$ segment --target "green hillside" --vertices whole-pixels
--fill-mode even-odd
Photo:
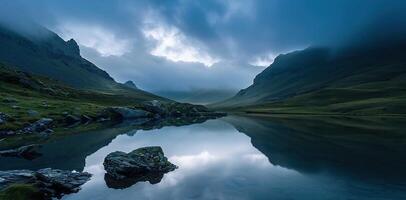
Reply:
[[[297,113],[310,114],[314,113],[335,114],[406,114],[406,48],[401,47],[378,48],[361,51],[359,49],[345,52],[334,51],[324,48],[312,48],[279,56],[275,59],[274,63],[256,77],[253,85],[241,91],[231,99],[212,105],[217,108],[263,113]]]
[[[14,129],[18,129],[22,127],[27,123],[31,123],[43,117],[51,117],[57,121],[64,118],[63,112],[74,113],[78,115],[96,116],[103,108],[114,106],[131,106],[144,101],[156,99],[166,101],[166,100],[142,91],[136,92],[129,92],[125,90],[113,93],[99,92],[88,90],[79,90],[72,87],[68,86],[61,82],[46,77],[34,75],[24,72],[15,70],[0,63],[0,111],[9,115],[15,120],[12,123],[0,124],[0,130]]]

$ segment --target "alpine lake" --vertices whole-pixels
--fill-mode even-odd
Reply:
[[[318,200],[335,199],[406,199],[406,118],[398,117],[354,117],[332,116],[246,116],[230,115],[225,117],[182,126],[133,127],[129,121],[97,131],[88,131],[57,138],[42,145],[39,152],[41,156],[31,160],[9,157],[0,158],[0,170],[28,169],[35,170],[47,168],[82,171],[92,174],[91,179],[82,186],[80,192],[63,196],[63,200],[107,200],[142,199],[154,200],[171,199],[182,200],[191,199],[234,200],[265,199],[301,199]],[[170,162],[178,166],[176,170],[166,173],[156,181],[141,181],[119,187],[114,187],[106,181],[103,160],[110,153],[116,151],[130,152],[135,149],[148,146],[160,146]]]

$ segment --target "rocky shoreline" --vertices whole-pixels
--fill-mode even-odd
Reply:
[[[62,170],[46,168],[36,171],[26,170],[22,170],[0,171],[0,190],[7,194],[7,189],[23,185],[32,187],[36,192],[36,197],[40,199],[49,200],[53,198],[60,198],[64,195],[78,192],[80,190],[80,186],[90,180],[91,175],[86,172],[79,172]]]
[[[34,199],[49,200],[55,198],[61,199],[64,195],[78,192],[83,184],[90,180],[92,175],[86,172],[80,172],[47,168],[36,171],[28,170],[18,170],[0,171],[0,199],[5,198],[7,199],[7,195],[12,196],[16,192],[31,193],[25,198]],[[179,168],[167,160],[163,152],[162,148],[158,146],[141,147],[128,153],[117,151],[109,154],[104,158],[103,166],[106,171],[105,178],[106,185],[110,188],[117,189],[123,189],[131,186],[139,182],[144,182],[148,181],[152,185],[160,182],[165,174]]]
[[[37,134],[41,136],[48,137],[54,133],[54,128],[60,127],[64,127],[68,128],[93,123],[104,123],[108,122],[117,123],[127,120],[137,120],[140,122],[146,122],[152,120],[183,119],[190,118],[194,119],[203,118],[217,118],[227,115],[224,113],[211,111],[204,106],[185,103],[169,102],[162,102],[155,100],[154,100],[131,106],[126,106],[108,107],[101,110],[96,116],[92,116],[72,114],[67,112],[61,113],[61,119],[54,119],[50,117],[44,117],[32,123],[27,123],[21,128],[16,130],[10,129],[0,129],[0,137],[8,137],[18,135],[24,135]],[[0,124],[4,125],[14,121],[15,119],[5,113],[0,113]]]
[[[126,124],[128,121],[133,128],[148,129],[153,129],[171,125],[177,126],[195,123],[203,122],[207,120],[225,116],[225,113],[215,112],[211,111],[203,106],[173,102],[162,102],[154,100],[131,106],[121,106],[104,108],[95,116],[76,115],[71,113],[61,113],[65,117],[58,119],[54,119],[50,117],[41,118],[16,130],[0,129],[0,143],[14,136],[38,136],[47,138],[55,134],[54,129],[61,127],[68,129],[74,127],[93,123],[110,124]],[[163,177],[165,173],[175,170],[177,166],[169,162],[162,151],[161,147],[144,147],[133,151],[129,153],[119,152],[112,152],[105,159],[103,164],[107,173],[105,175],[105,180],[108,187],[118,189],[126,188],[141,181],[147,181],[153,184],[159,183]],[[60,198],[66,194],[74,193],[80,190],[80,186],[87,182],[90,179],[91,175],[85,172],[77,172],[46,168],[37,171],[27,170],[22,170],[0,171],[0,199],[10,191],[18,192],[26,190],[34,191],[34,195],[40,199],[45,199]],[[42,143],[34,144],[30,143],[27,145],[0,151],[0,157],[16,157],[31,160],[41,156],[39,152]],[[0,123],[4,125],[14,120],[12,117],[4,113],[0,113]]]

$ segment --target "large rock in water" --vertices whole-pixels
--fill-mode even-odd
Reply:
[[[75,172],[63,170],[53,169],[47,168],[36,171],[26,170],[20,170],[0,171],[0,191],[7,187],[14,184],[31,184],[38,188],[44,199],[61,198],[65,194],[75,193],[75,192],[79,191],[81,185],[87,182],[90,178],[91,174],[84,172]]]
[[[111,113],[107,115],[117,119],[123,120],[128,119],[147,118],[152,116],[152,114],[151,113],[140,109],[136,109],[124,107],[112,107],[107,109],[103,112],[107,113]]]
[[[12,149],[0,151],[0,157],[18,157],[30,160],[32,160],[42,155],[43,154],[38,153],[38,151],[41,146],[36,144],[32,144],[32,145],[23,146],[15,149]]]
[[[130,178],[136,178],[145,177],[146,175],[151,176],[151,174],[161,174],[169,172],[175,170],[177,166],[169,162],[167,158],[165,157],[161,147],[156,146],[152,147],[146,147],[137,149],[127,154],[123,152],[117,151],[109,154],[105,159],[103,164],[109,178],[117,180],[124,180]]]

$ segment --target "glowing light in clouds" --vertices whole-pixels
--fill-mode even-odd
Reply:
[[[270,53],[260,56],[257,56],[256,58],[249,62],[249,64],[253,65],[254,66],[268,67],[271,63],[272,64],[276,56],[274,54]]]
[[[180,32],[177,28],[173,27],[168,27],[153,25],[155,26],[146,26],[143,30],[144,35],[146,38],[155,42],[155,46],[150,52],[153,56],[165,57],[165,58],[176,62],[180,61],[187,62],[195,62],[202,63],[210,68],[214,63],[219,62],[219,60],[210,56],[210,55],[201,48],[198,47],[199,45],[188,40],[185,35]]]

